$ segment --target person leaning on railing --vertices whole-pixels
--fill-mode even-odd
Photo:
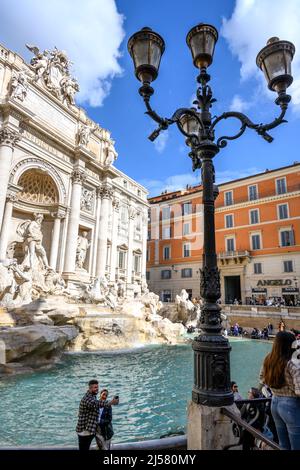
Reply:
[[[296,351],[292,348],[295,346],[296,338],[293,333],[285,331],[280,331],[276,335],[271,352],[265,357],[260,373],[260,383],[268,385],[273,393],[271,408],[271,412],[275,422],[276,429],[278,434],[280,447],[287,450],[300,450],[300,361],[295,355]]]

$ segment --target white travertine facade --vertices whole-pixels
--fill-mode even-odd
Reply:
[[[58,50],[40,52],[35,46],[27,46],[34,56],[29,65],[17,54],[0,45],[0,260],[16,258],[19,267],[32,249],[42,260],[44,248],[46,256],[43,268],[51,269],[61,275],[70,288],[82,282],[88,284],[95,278],[105,276],[109,282],[122,281],[128,293],[134,293],[142,284],[146,270],[147,204],[147,190],[112,165],[118,156],[109,132],[89,119],[84,110],[75,105],[74,96],[79,89],[78,84],[70,75],[69,62],[65,53]],[[25,242],[22,234],[27,226],[24,222],[35,221],[37,213],[43,215],[37,221],[36,231],[42,236],[27,235]]]

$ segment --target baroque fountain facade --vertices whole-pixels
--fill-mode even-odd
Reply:
[[[146,189],[113,166],[117,155],[110,132],[91,120],[75,102],[75,96],[79,89],[78,81],[71,75],[70,62],[65,52],[57,49],[40,51],[36,46],[26,45],[33,55],[29,65],[18,54],[0,46],[0,224],[0,361],[3,373],[18,370],[18,364],[31,366],[50,364],[64,349],[79,350],[118,349],[146,342],[176,342],[182,333],[183,326],[162,318],[158,313],[161,305],[157,296],[149,291],[145,280],[146,263],[148,207]]]

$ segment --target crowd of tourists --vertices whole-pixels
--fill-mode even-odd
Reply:
[[[246,305],[270,306],[277,307],[295,307],[300,306],[300,298],[292,297],[253,297],[246,299]],[[235,305],[242,305],[241,299],[234,298],[236,299],[229,299],[228,304]]]
[[[231,382],[231,387],[236,405],[240,410],[242,419],[274,441],[278,443],[283,450],[300,450],[300,331],[293,329],[289,331],[282,329],[276,335],[271,352],[264,359],[259,376],[259,386],[249,388],[247,401],[240,395],[237,382]],[[255,437],[245,430],[243,438],[243,450],[254,449],[256,444]],[[259,398],[272,398],[267,403],[258,401],[252,403],[251,401]]]
[[[274,335],[274,329],[272,324],[268,323],[264,328],[260,329],[256,327],[253,327],[251,332],[249,328],[246,329],[241,326],[237,323],[233,324],[229,329],[225,328],[224,331],[224,336],[245,337],[247,337],[253,339],[260,339],[269,340],[270,336]],[[284,330],[285,328],[285,323],[284,325]]]

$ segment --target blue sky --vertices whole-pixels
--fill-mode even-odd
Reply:
[[[274,103],[275,95],[268,91],[261,72],[255,66],[255,56],[271,35],[293,41],[300,52],[300,0],[289,0],[283,4],[278,0],[212,0],[205,2],[197,0],[153,0],[149,2],[137,0],[47,0],[40,2],[33,0],[1,0],[0,42],[19,53],[29,61],[31,56],[25,47],[25,41],[50,50],[53,46],[66,50],[74,64],[74,73],[78,78],[82,89],[77,102],[87,110],[89,115],[103,127],[110,130],[119,156],[115,166],[147,187],[153,196],[165,189],[173,190],[200,181],[200,175],[192,172],[185,140],[174,125],[154,143],[146,139],[156,125],[144,113],[144,104],[138,93],[139,84],[134,75],[132,62],[127,50],[127,40],[135,32],[145,26],[149,26],[163,36],[166,46],[157,80],[153,84],[155,92],[152,98],[152,106],[161,116],[170,117],[177,108],[190,106],[196,90],[197,69],[193,66],[191,55],[185,40],[187,32],[199,22],[206,22],[214,25],[219,31],[219,40],[216,46],[214,61],[209,71],[212,77],[210,84],[217,102],[212,110],[213,115],[232,109],[245,112],[255,122],[271,121],[279,111]],[[300,158],[297,142],[300,126],[300,61],[297,49],[293,66],[295,80],[291,89],[294,99],[287,116],[289,122],[271,131],[275,141],[270,145],[254,132],[249,130],[238,140],[231,142],[217,156],[215,160],[217,181],[221,182],[289,164]],[[232,121],[219,128],[218,135],[238,130],[239,121]]]

